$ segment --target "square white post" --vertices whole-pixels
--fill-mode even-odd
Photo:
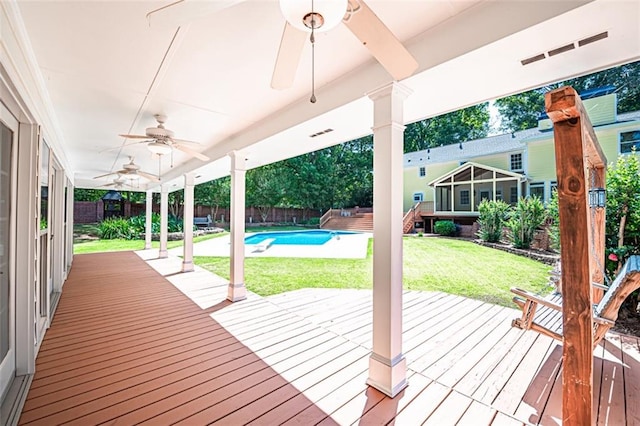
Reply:
[[[406,360],[402,352],[402,311],[403,191],[403,102],[410,93],[408,89],[398,83],[394,82],[368,94],[374,103],[374,197],[373,297],[373,348],[370,358],[368,384],[393,398],[407,386],[406,373]]]
[[[168,230],[168,185],[161,185],[161,199],[160,214],[161,218],[160,229],[160,241],[159,258],[167,258],[168,256],[167,248]]]
[[[246,299],[246,288],[244,282],[244,253],[245,247],[244,243],[245,229],[245,184],[246,168],[244,155],[240,152],[234,151],[229,154],[231,161],[231,198],[230,206],[231,210],[230,215],[231,246],[230,261],[230,280],[227,299],[234,302]]]
[[[194,173],[186,173],[184,176],[184,203],[183,226],[184,239],[183,244],[183,255],[182,272],[190,272],[194,270],[193,259],[193,231],[194,201]]]
[[[145,250],[151,249],[152,233],[152,210],[153,194],[151,190],[147,190],[146,192],[145,209],[146,207],[145,216]]]

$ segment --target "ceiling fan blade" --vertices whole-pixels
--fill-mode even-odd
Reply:
[[[299,30],[292,26],[287,22],[284,28],[276,60],[271,83],[271,88],[279,90],[291,87],[295,78],[302,53],[303,52],[304,44],[307,39],[307,33]]]
[[[94,177],[93,179],[98,179],[109,176],[120,174],[120,173],[124,171],[122,170],[118,171],[109,173]]]
[[[99,155],[100,154],[107,152],[119,150],[134,146],[151,142],[153,140],[146,140],[144,141],[136,142],[122,145],[110,148],[105,149],[101,151],[99,151]]]
[[[170,140],[176,144],[183,144],[190,145],[201,146],[201,143],[198,142],[181,139],[173,138],[169,138]]]
[[[416,60],[390,30],[366,4],[363,0],[357,0],[359,4],[360,8],[352,13],[348,18],[343,21],[349,29],[367,48],[370,52],[395,80],[402,80],[412,75],[418,67],[419,64]]]
[[[123,137],[129,139],[150,139],[149,136],[143,135],[139,135],[123,134],[119,134],[120,137]]]
[[[187,24],[196,19],[205,17],[205,16],[232,6],[245,0],[194,1],[186,0],[180,0],[147,13],[146,17],[150,27],[157,28],[176,27]]]
[[[189,148],[176,144],[172,145],[177,149],[185,153],[201,160],[202,161],[210,161],[209,157],[206,156]]]
[[[160,179],[157,177],[148,173],[144,172],[138,170],[136,173],[141,176],[148,179],[149,180],[155,182],[160,182]]]

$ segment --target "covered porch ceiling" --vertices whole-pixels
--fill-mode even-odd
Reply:
[[[158,174],[158,163],[143,144],[126,148],[120,133],[144,134],[144,128],[156,126],[153,114],[167,114],[167,126],[180,138],[201,142],[199,150],[212,159],[206,163],[179,152],[161,162],[162,181],[173,190],[183,187],[183,173],[194,171],[197,184],[229,174],[228,152],[242,150],[249,169],[371,134],[373,106],[365,94],[393,80],[344,25],[318,35],[315,65],[317,104],[309,103],[311,83],[311,49],[306,45],[293,87],[278,91],[269,87],[284,21],[277,0],[243,1],[180,26],[168,24],[149,25],[146,14],[173,1],[4,1],[2,6],[14,22],[11,29],[26,36],[30,42],[22,48],[33,63],[32,73],[40,73],[46,104],[35,113],[44,127],[44,136],[78,188],[95,188],[113,181],[113,177],[92,179],[98,175],[119,170],[131,155],[144,171]],[[632,0],[558,1],[455,1],[367,0],[368,5],[403,43],[420,64],[415,74],[401,82],[414,92],[405,103],[405,121],[411,122],[531,88],[640,59],[640,2]],[[571,44],[576,48],[527,65],[520,61]],[[609,37],[580,47],[578,41],[607,31]],[[315,137],[309,136],[329,128],[334,131]],[[157,189],[157,184],[143,185],[139,189]]]

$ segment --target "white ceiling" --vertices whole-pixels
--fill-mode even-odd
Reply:
[[[57,126],[44,136],[61,143],[54,147],[78,187],[91,188],[108,183],[114,177],[95,180],[95,176],[120,169],[131,154],[144,171],[156,174],[159,166],[144,145],[124,148],[119,133],[144,134],[144,128],[156,125],[153,115],[161,112],[168,116],[166,127],[173,130],[178,138],[199,141],[212,162],[206,164],[181,153],[162,160],[162,180],[175,189],[182,187],[182,173],[196,171],[198,183],[229,174],[228,152],[242,150],[251,168],[370,134],[373,105],[365,94],[391,81],[390,77],[344,25],[319,35],[316,45],[316,104],[310,104],[310,49],[307,45],[292,88],[280,92],[269,87],[284,21],[277,1],[244,1],[181,26],[148,24],[146,13],[173,2],[169,1],[17,1],[34,53],[56,115]],[[370,0],[366,2],[418,60],[418,72],[402,82],[414,92],[406,102],[405,116],[407,123],[564,79],[640,59],[640,0],[559,1],[511,0],[480,1]],[[522,67],[520,60],[608,30],[609,38]],[[309,135],[328,128],[336,130],[313,139]]]

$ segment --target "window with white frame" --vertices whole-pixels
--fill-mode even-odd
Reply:
[[[502,189],[496,189],[496,201],[503,201],[503,198]]]
[[[620,133],[620,153],[623,154],[627,153],[631,153],[633,149],[640,152],[640,130],[633,131],[625,132]]]
[[[490,191],[486,191],[482,190],[484,191],[480,191],[480,200],[490,200]]]
[[[530,184],[529,191],[529,195],[532,197],[536,196],[542,201],[546,200],[545,199],[544,182],[535,182]]]
[[[461,190],[460,193],[460,204],[463,205],[469,205],[470,201],[470,191],[468,190]]]
[[[416,202],[422,202],[424,194],[421,192],[417,192],[413,194],[413,201]]]
[[[419,178],[420,177],[425,177],[426,175],[426,167],[422,166],[418,169]]]
[[[550,197],[553,194],[554,190],[557,190],[557,181],[551,181],[550,184]]]
[[[522,153],[516,153],[510,155],[510,170],[513,171],[521,171],[523,170],[523,166]]]

